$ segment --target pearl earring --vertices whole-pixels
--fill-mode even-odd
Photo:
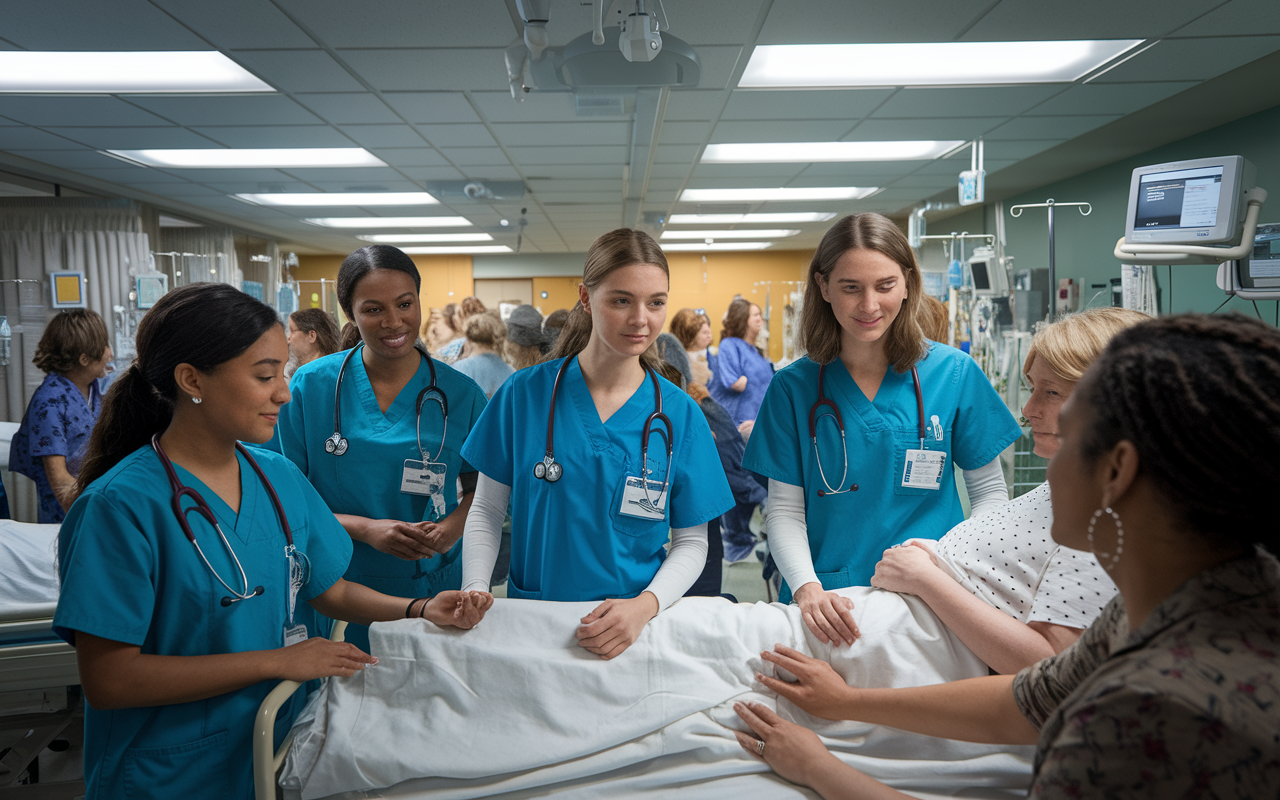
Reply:
[[[202,399],[198,397],[192,397],[192,402],[197,405],[201,403]]]
[[[1120,517],[1111,507],[1095,510],[1090,520],[1087,531],[1087,538],[1091,551],[1098,559],[1100,564],[1108,571],[1113,570],[1118,563],[1123,552],[1124,535],[1122,522]],[[1117,540],[1114,555],[1106,552],[1099,553],[1094,550],[1094,539],[1093,535],[1096,523],[1103,513],[1109,514],[1112,518],[1117,532]],[[1109,559],[1109,563],[1103,564],[1101,560],[1105,558]]]

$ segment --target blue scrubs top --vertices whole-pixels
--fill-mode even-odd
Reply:
[[[245,571],[249,587],[264,586],[264,594],[223,608],[220,600],[229,594],[204,564],[183,533],[171,507],[171,488],[157,456],[148,445],[132,453],[86,490],[71,507],[59,534],[60,597],[54,619],[54,631],[72,644],[76,631],[140,647],[143,654],[191,656],[281,648],[287,617],[288,564],[284,554],[286,540],[266,490],[243,456],[239,456],[242,497],[238,515],[199,479],[175,464],[181,483],[199,492],[213,511]],[[84,761],[89,798],[171,798],[220,800],[252,797],[251,752],[253,722],[259,705],[278,682],[269,680],[205,700],[155,707],[99,710],[86,703]],[[255,449],[252,454],[276,490],[288,518],[295,545],[310,558],[311,577],[298,593],[298,606],[329,589],[345,571],[352,550],[349,537],[293,463],[276,454]],[[188,521],[206,557],[226,582],[240,591],[239,573],[211,524],[194,512]],[[279,713],[274,737],[278,747],[302,705],[305,693],[298,693]]]
[[[730,412],[736,425],[757,418],[760,407],[774,374],[773,364],[754,347],[741,338],[725,337],[721,342],[712,375],[707,387],[712,397]],[[746,387],[741,393],[729,388],[743,376],[747,378]]]
[[[39,500],[38,519],[39,523],[58,523],[64,519],[65,512],[55,495],[46,474],[42,460],[44,456],[65,456],[68,473],[77,477],[93,427],[100,413],[102,396],[99,379],[91,381],[88,401],[72,381],[61,374],[49,373],[33,395],[17,432],[12,439],[9,460],[10,470],[27,476],[35,482]]]
[[[655,409],[654,384],[648,377],[623,406],[602,424],[575,356],[564,374],[554,409],[554,453],[565,474],[554,484],[534,477],[533,469],[545,456],[549,407],[555,378],[563,358],[517,371],[497,392],[463,447],[463,457],[491,479],[512,487],[512,546],[508,597],[562,601],[587,601],[635,597],[645,590],[663,562],[670,529],[698,526],[733,508],[734,502],[705,417],[691,398],[665,379],[658,377],[664,411],[674,427],[674,453],[664,519],[649,520],[621,514],[625,477],[638,475],[644,421]],[[662,481],[668,460],[662,436],[653,433],[649,451],[650,480]]]
[[[844,463],[838,430],[831,416],[820,418],[816,429],[824,476],[834,490],[856,484],[859,490],[820,498],[817,491],[825,489],[807,426],[810,409],[818,401],[818,364],[805,357],[778,372],[764,401],[744,456],[743,467],[767,477],[804,488],[808,534],[815,571],[825,590],[868,584],[885,549],[914,537],[936,539],[964,519],[952,465],[972,470],[991,462],[1022,433],[1014,419],[974,360],[954,348],[930,342],[928,355],[916,364],[923,395],[926,430],[925,449],[944,451],[948,456],[938,490],[901,486],[907,449],[919,449],[918,410],[910,371],[900,374],[889,368],[873,402],[868,400],[839,359],[826,366],[824,394],[838,405],[843,419],[849,476],[839,485]],[[785,584],[780,598],[789,603],[791,591]]]
[[[341,389],[342,433],[351,444],[342,457],[326,453],[323,444],[333,433],[335,385],[346,350],[311,361],[297,370],[290,381],[291,401],[282,407],[276,430],[283,453],[301,469],[334,513],[413,522],[435,519],[430,497],[400,492],[405,460],[421,460],[414,403],[430,382],[430,367],[422,358],[417,372],[383,414],[359,352],[349,361]],[[447,398],[449,413],[443,455],[439,455],[443,427],[440,407],[432,398],[423,401],[421,415],[421,445],[432,459],[447,464],[444,491],[445,517],[457,507],[457,476],[476,471],[462,460],[459,450],[487,402],[477,383],[436,359],[437,384]],[[417,561],[405,561],[356,541],[346,578],[393,596],[422,597],[461,587],[461,539],[447,554]],[[349,624],[345,639],[368,651],[368,628]]]

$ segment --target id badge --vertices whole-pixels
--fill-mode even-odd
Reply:
[[[901,487],[906,488],[936,490],[940,489],[941,481],[946,458],[945,452],[919,449],[907,449]]]
[[[405,460],[402,474],[401,493],[428,496],[442,495],[447,471],[447,465],[439,462],[426,462],[415,460]]]
[[[286,647],[306,641],[308,637],[307,629],[305,624],[300,624],[291,627],[286,625],[284,628],[284,645]]]
[[[624,492],[620,513],[629,516],[652,520],[660,520],[665,518],[665,507],[670,491],[664,491],[663,481],[648,480],[648,496],[646,497],[645,488],[638,476],[626,476]]]

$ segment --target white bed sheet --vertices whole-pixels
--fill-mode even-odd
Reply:
[[[58,581],[56,571],[57,537],[61,525],[23,523],[10,520],[0,520],[0,619],[18,619],[51,618],[58,599]]]
[[[289,794],[308,800],[325,797],[452,798],[541,795],[635,797],[679,791],[681,797],[808,797],[812,795],[777,778],[739,748],[732,729],[743,727],[732,710],[733,700],[752,699],[777,707],[780,714],[816,730],[843,761],[906,791],[933,796],[1022,797],[1029,782],[1032,748],[984,746],[919,736],[883,727],[815,719],[755,683],[754,672],[769,667],[758,654],[780,642],[829,661],[852,686],[923,685],[988,674],[987,667],[955,638],[920,600],[864,587],[840,591],[853,599],[862,639],[852,647],[833,650],[811,638],[795,606],[734,604],[714,598],[683,599],[651,622],[635,646],[609,663],[575,647],[572,631],[594,604],[499,600],[478,629],[461,633],[410,620],[373,625],[370,642],[381,663],[348,679],[330,680],[300,724],[281,780]]]

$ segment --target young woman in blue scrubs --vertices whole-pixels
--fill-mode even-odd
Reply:
[[[914,537],[939,538],[963,518],[952,465],[962,468],[974,517],[1008,499],[998,455],[1021,434],[1016,422],[973,359],[955,349],[926,339],[918,322],[922,283],[919,268],[905,236],[888,218],[870,213],[844,217],[827,232],[816,250],[809,269],[801,327],[801,345],[809,354],[776,374],[765,397],[742,465],[769,478],[770,548],[785,582],[781,599],[794,598],[814,634],[823,642],[852,643],[857,635],[847,601],[828,590],[868,584],[885,549]]]
[[[504,514],[511,500],[512,548],[507,597],[561,601],[601,601],[576,630],[578,645],[605,658],[614,658],[633,643],[649,620],[688,591],[702,571],[707,553],[706,523],[732,507],[734,502],[704,415],[689,396],[653,371],[659,362],[653,346],[666,318],[669,272],[665,257],[653,238],[640,231],[619,228],[598,238],[588,251],[579,297],[547,362],[516,372],[499,388],[463,448],[463,456],[481,472],[464,539],[464,587],[485,590],[497,556]],[[669,427],[653,415],[661,411],[669,421]]]
[[[238,441],[262,442],[270,438],[280,408],[290,397],[283,371],[288,352],[284,331],[273,309],[224,284],[194,284],[171,291],[147,313],[137,332],[138,359],[108,393],[79,478],[81,491],[63,523],[59,540],[60,595],[54,629],[75,646],[85,698],[85,772],[89,798],[251,798],[251,738],[256,709],[278,680],[348,676],[376,660],[350,644],[309,637],[297,606],[308,604],[333,617],[367,623],[416,615],[440,624],[470,627],[492,600],[455,591],[411,603],[341,580],[350,555],[350,540],[306,480],[289,461],[271,451],[239,449]],[[297,697],[279,713],[277,744],[290,727],[303,698]],[[180,490],[186,531],[171,503]],[[217,526],[201,512],[197,494]]]
[[[426,596],[461,587],[460,539],[475,484],[475,472],[458,453],[487,400],[476,382],[414,347],[421,322],[420,277],[414,261],[396,247],[374,244],[351,253],[340,267],[337,283],[338,303],[360,331],[361,343],[356,350],[335,353],[301,366],[291,378],[292,401],[282,409],[278,431],[282,452],[301,469],[355,542],[347,579],[393,595]],[[349,626],[346,639],[368,650],[367,629]],[[346,449],[335,447],[334,435],[347,441]],[[418,480],[429,471],[432,480]],[[456,490],[461,476],[462,495]],[[335,415],[335,398],[341,414]]]

